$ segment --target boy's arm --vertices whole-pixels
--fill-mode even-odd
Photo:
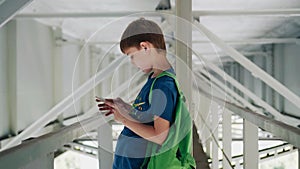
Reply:
[[[131,106],[129,106],[124,102],[120,99],[119,98],[115,100],[113,99],[105,99],[105,104],[113,108],[112,110],[116,120],[120,121],[121,122],[127,127],[140,136],[148,140],[161,145],[165,140],[167,137],[169,130],[170,122],[160,117],[155,115],[154,118],[154,126],[149,126],[137,121],[130,116],[129,113],[129,109],[131,109]]]
[[[126,118],[123,119],[122,122],[124,125],[140,136],[148,140],[158,144],[160,145],[164,142],[168,135],[170,124],[170,122],[158,116],[155,116],[154,125],[155,126],[151,126],[147,125],[134,121],[130,120]]]

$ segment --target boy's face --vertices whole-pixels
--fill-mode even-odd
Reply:
[[[128,57],[129,55],[132,64],[133,64],[143,71],[143,72],[148,73],[152,71],[151,57],[150,56],[147,52],[147,51],[143,49],[144,48],[139,49],[135,47],[131,47],[126,49],[125,48],[124,52]]]

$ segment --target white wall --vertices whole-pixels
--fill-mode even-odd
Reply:
[[[52,61],[52,51],[53,47],[52,34],[52,30],[48,27],[36,22],[32,20],[19,20],[10,22],[0,29],[0,117],[0,137],[4,136],[10,133],[14,134],[23,129],[41,116],[53,106],[53,86],[52,82],[53,78]]]
[[[300,50],[299,45],[294,45],[290,44],[284,46],[284,72],[283,77],[285,85],[292,91],[300,97],[300,75],[299,77],[300,68],[299,63],[300,65],[300,55],[299,57]],[[284,111],[287,113],[300,117],[300,113],[298,108],[293,104],[286,100],[285,99],[284,106]]]
[[[76,68],[74,79],[72,79],[76,59],[81,49],[79,45],[62,45],[57,53],[57,46],[54,40],[54,32],[51,28],[33,20],[25,20],[13,20],[4,27],[0,29],[0,138],[10,133],[15,133],[25,128],[51,109],[59,100],[54,97],[55,84],[54,79],[58,72],[60,80],[59,84],[61,99],[71,94],[72,88],[72,82],[75,90],[79,85],[79,67]],[[75,115],[74,106],[72,106],[64,112],[64,117]],[[54,72],[55,68],[55,63],[61,63],[61,70]],[[81,111],[80,100],[75,105],[77,110]],[[81,67],[81,71],[90,68],[86,65]],[[64,39],[75,40],[70,37],[63,35]],[[82,82],[89,78],[87,74],[81,81]],[[60,60],[53,59],[58,53]],[[85,72],[90,74],[90,71]]]
[[[0,28],[0,137],[4,135],[8,134],[9,130],[9,116],[8,111],[9,113],[7,99],[8,98],[7,85],[7,54],[7,28],[5,25],[4,27]]]
[[[284,66],[284,57],[285,59],[283,52],[284,45],[280,44],[276,44],[278,45],[274,45],[273,54],[274,52],[274,76],[279,82],[283,83]],[[274,99],[275,103],[274,104],[275,108],[281,112],[283,111],[283,95],[282,97],[279,93],[275,92],[274,95],[275,98]]]
[[[61,84],[63,95],[62,93],[63,98],[71,94],[72,92],[72,85],[74,85],[74,91],[78,88],[80,84],[79,81],[79,75],[80,65],[78,62],[75,69],[74,70],[75,66],[76,60],[78,57],[81,49],[80,46],[72,44],[63,44],[61,50],[62,73],[62,84]],[[75,104],[76,112],[73,105],[64,112],[64,117],[67,117],[75,115],[81,111],[80,106],[80,101],[76,101]],[[61,37],[70,41],[74,41],[75,40],[68,36],[64,35]],[[74,78],[73,80],[73,76],[74,74]]]
[[[24,129],[27,126],[47,112],[53,105],[53,65],[52,60],[53,52],[52,29],[33,20],[17,20],[17,43],[16,50],[17,48],[16,64],[17,70],[16,74],[17,84],[16,88],[17,92],[17,122],[18,130]]]
[[[263,82],[262,80],[258,78],[254,78],[254,92],[258,97],[263,98],[264,93],[263,92],[264,88],[263,90]],[[264,68],[264,63],[263,65],[264,60],[264,56],[256,56],[253,58],[253,62],[262,69]]]
[[[279,45],[274,45],[273,56],[262,56],[258,55],[253,57],[253,62],[258,66],[270,74],[274,76],[277,80],[285,85],[292,91],[300,97],[300,76],[298,75],[300,71],[300,65],[299,67],[300,59],[299,55],[300,51],[299,45],[293,44],[277,44]],[[272,105],[281,112],[283,112],[300,117],[299,109],[291,103],[286,99],[283,99],[281,95],[279,95],[276,91],[273,96],[273,91],[259,79],[252,77],[247,70],[244,74],[244,80],[245,86],[252,90],[256,95],[260,97],[271,105]],[[238,77],[233,76],[233,72],[230,74],[237,79]],[[232,67],[235,65],[231,65],[231,69]]]

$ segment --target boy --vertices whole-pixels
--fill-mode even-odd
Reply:
[[[113,169],[140,169],[145,159],[147,142],[150,141],[160,145],[164,142],[168,135],[169,129],[175,118],[175,110],[178,93],[175,82],[171,77],[163,76],[156,80],[152,92],[152,98],[149,102],[149,92],[153,81],[161,72],[166,71],[175,74],[173,69],[166,57],[166,50],[164,36],[159,26],[152,21],[141,18],[130,23],[124,32],[121,39],[120,46],[122,52],[130,57],[132,63],[145,73],[150,74],[146,83],[141,90],[132,106],[126,103],[121,98],[113,99],[106,99],[98,105],[100,111],[109,110],[108,114],[113,113],[115,120],[120,122],[125,126],[118,139],[113,164]],[[103,100],[95,99],[98,103]],[[148,167],[145,164],[143,168]]]

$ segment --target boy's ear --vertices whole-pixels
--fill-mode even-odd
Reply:
[[[140,46],[142,49],[146,49],[145,50],[150,48],[149,42],[140,42]]]

